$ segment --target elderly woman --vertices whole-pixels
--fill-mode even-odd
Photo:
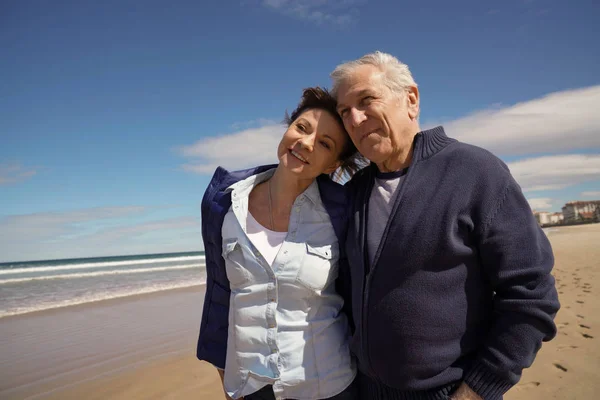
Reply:
[[[319,88],[305,89],[300,104],[286,120],[288,127],[277,148],[279,164],[234,172],[217,169],[205,193],[202,203],[202,234],[206,251],[207,285],[197,355],[219,369],[227,395],[235,399],[354,399],[358,395],[354,383],[356,369],[349,351],[348,339],[349,329],[346,315],[342,312],[343,300],[336,290],[336,278],[345,272],[340,266],[347,219],[345,189],[329,178],[338,170],[350,174],[355,171],[356,149],[348,136],[336,111],[336,102],[327,91]]]

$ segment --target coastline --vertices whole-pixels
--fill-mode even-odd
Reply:
[[[0,398],[5,399],[171,399],[196,399],[225,400],[215,367],[196,359],[195,351],[200,322],[205,286],[201,285],[117,298],[0,318]],[[590,399],[600,390],[600,332],[600,302],[595,295],[600,287],[600,224],[553,228],[548,237],[552,244],[555,257],[554,275],[556,279],[561,307],[555,320],[558,328],[557,337],[542,346],[532,367],[525,370],[520,382],[504,396],[509,400]]]
[[[0,318],[0,399],[44,399],[119,398],[126,399],[169,398],[170,395],[156,397],[162,386],[167,392],[185,389],[172,386],[184,378],[190,388],[200,386],[199,393],[217,393],[212,398],[218,399],[222,392],[214,383],[218,376],[213,366],[195,359],[195,351],[201,316],[205,286],[197,286],[117,298]],[[165,371],[165,365],[170,365],[169,370]]]

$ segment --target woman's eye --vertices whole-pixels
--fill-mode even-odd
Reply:
[[[330,149],[332,147],[326,142],[322,141],[321,143],[326,149]]]
[[[307,131],[306,130],[306,127],[305,129],[304,125],[299,124],[298,127],[298,129],[302,131],[303,132]]]

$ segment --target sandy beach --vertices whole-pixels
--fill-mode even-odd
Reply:
[[[198,287],[98,302],[0,319],[0,399],[224,399],[214,367],[195,359],[195,346],[201,314],[204,287]],[[600,286],[600,224],[554,228],[549,233],[556,259],[555,272],[562,307],[556,319],[559,330],[557,338],[543,346],[531,368],[526,370],[520,383],[504,397],[509,400],[566,399],[592,399],[600,389],[600,332],[600,303],[595,295]]]

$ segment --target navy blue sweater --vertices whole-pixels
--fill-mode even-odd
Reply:
[[[368,200],[374,181],[376,166],[372,165],[359,172],[348,185],[353,195],[346,248],[350,268],[353,318],[356,329],[350,345],[359,362],[359,370],[372,378],[369,398],[431,399],[444,397],[450,387],[463,380],[484,399],[498,399],[519,380],[523,368],[530,366],[542,342],[555,337],[556,329],[553,319],[559,307],[554,279],[551,274],[554,261],[551,247],[545,235],[539,227],[523,194],[504,163],[488,151],[447,138],[442,127],[438,127],[415,136],[413,158],[406,177],[398,189],[391,215],[373,264],[369,266],[365,252]]]

